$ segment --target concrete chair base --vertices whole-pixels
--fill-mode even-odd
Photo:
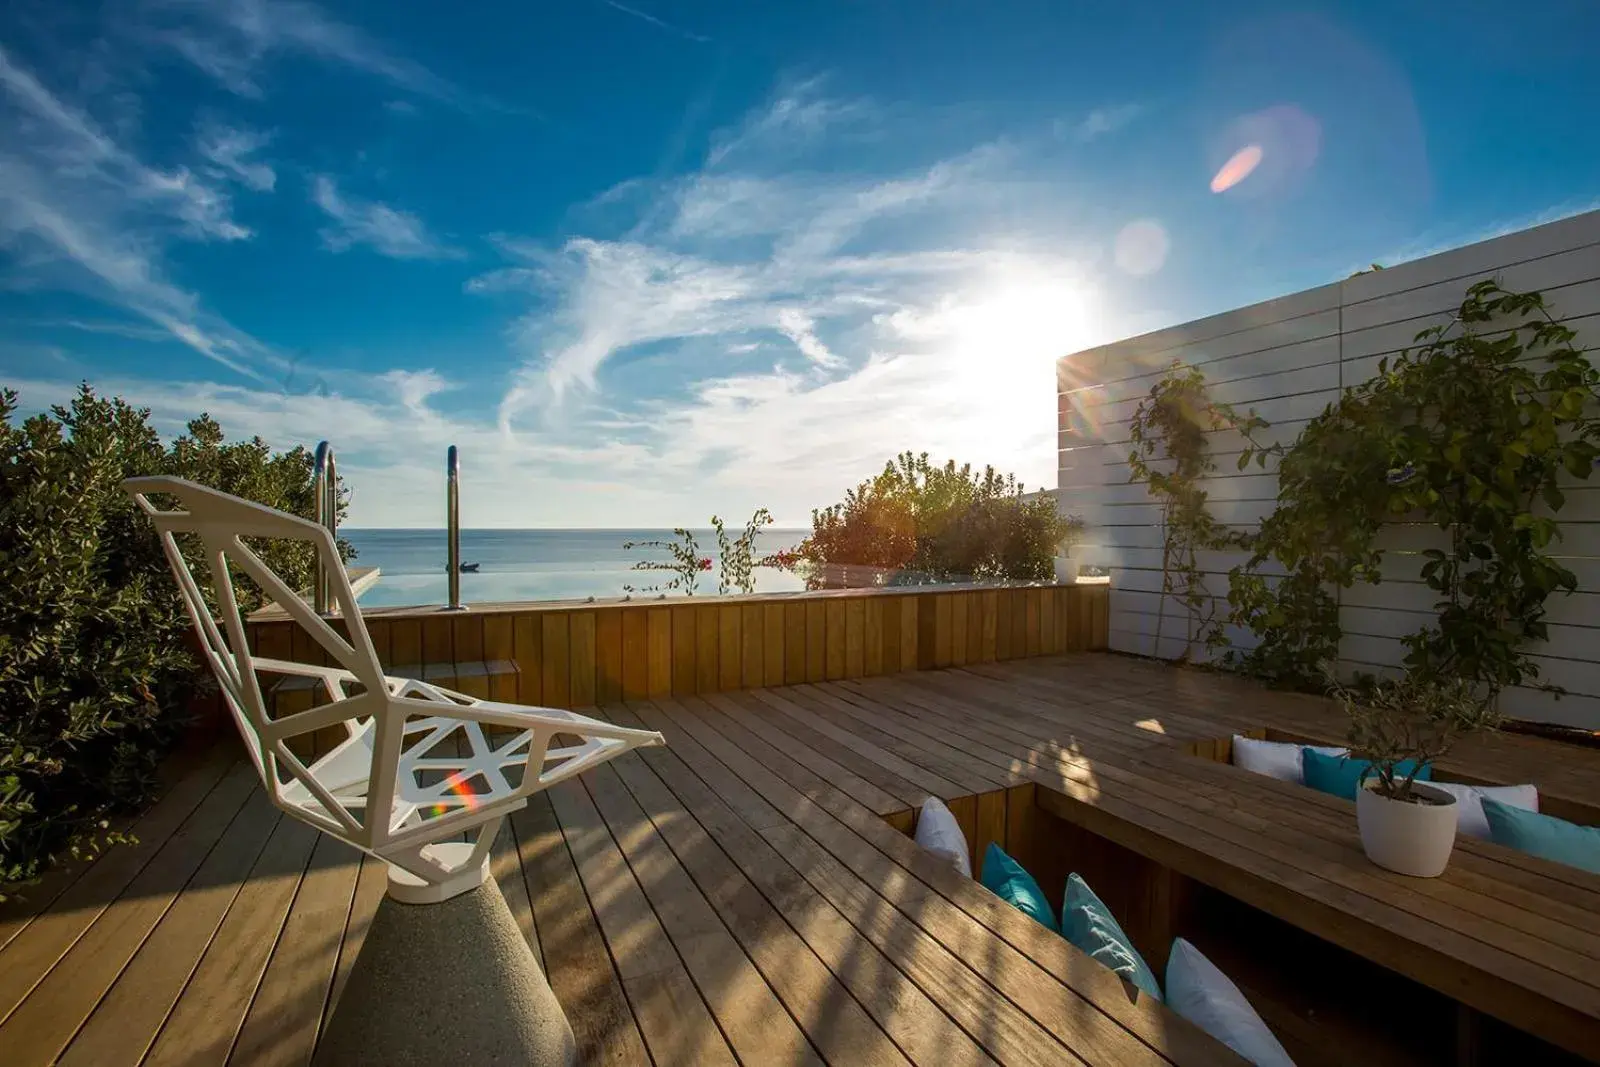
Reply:
[[[509,1064],[568,1067],[576,1061],[573,1031],[492,877],[479,887],[437,904],[405,904],[386,895],[381,901],[338,1004],[318,1046],[313,1061],[316,1067]]]

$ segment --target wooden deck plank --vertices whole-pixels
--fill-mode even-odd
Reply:
[[[243,774],[225,779],[126,892],[87,932],[0,1028],[0,1045],[19,1062],[51,1062],[74,1040],[70,1061],[98,1064],[105,1062],[139,1062],[185,982],[277,821],[277,811],[257,792],[251,795],[255,769],[242,765]],[[92,1025],[99,1005],[105,1025]]]
[[[262,1067],[309,1063],[318,1037],[338,961],[338,952],[352,907],[361,854],[340,840],[320,834],[313,855],[231,1054],[228,1063]]]
[[[991,1062],[978,1045],[884,955],[816,892],[790,863],[730,808],[670,749],[651,749],[612,765],[684,864],[702,884],[719,884],[727,875],[718,868],[730,858],[913,1062],[938,1067]],[[836,1012],[833,1004],[823,999],[808,1006],[799,1020],[809,1033],[825,1032]],[[706,836],[722,847],[720,853],[711,847]]]
[[[571,708],[572,687],[571,670],[571,616],[559,613],[546,613],[541,620],[541,658],[542,674],[540,703],[557,708]]]
[[[801,686],[792,691],[796,702],[804,704],[820,716],[957,785],[963,793],[975,794],[1016,784],[1014,777],[1003,772],[994,772],[959,749],[927,734],[906,728],[893,718],[878,715],[840,698],[829,686]]]
[[[670,608],[672,642],[671,655],[671,693],[696,693],[697,676],[695,663],[697,646],[696,629],[696,609],[686,604]]]
[[[713,758],[742,777],[789,817],[790,822],[762,832],[784,855],[803,859],[798,867],[810,882],[907,971],[982,1045],[1004,1062],[1062,1062],[1070,1048],[1085,1049],[1091,1062],[1146,1063],[1163,1060],[1150,1047],[1054,982],[1029,960],[989,935],[983,926],[938,897],[769,768],[773,761],[796,771],[799,766],[751,737],[735,739],[739,727],[703,706],[694,714],[673,715],[673,724]],[[990,983],[1025,1012],[1009,1018],[989,991]],[[984,981],[958,961],[962,958],[983,959]],[[1040,1026],[1066,1044],[1052,1049]],[[826,783],[813,781],[811,790],[826,794]],[[687,759],[697,753],[685,746]],[[707,769],[695,765],[703,779]]]
[[[749,714],[743,705],[732,703],[723,694],[711,694],[705,698],[713,706],[739,716],[739,723],[754,734],[778,747],[848,796],[882,816],[907,809],[906,801],[879,788],[872,783],[856,775],[846,767],[774,726],[765,716]]]
[[[758,827],[774,825],[782,821],[782,816],[754,790],[742,785],[733,775],[727,775],[723,785],[727,789],[730,802],[745,820]],[[625,709],[637,716],[644,714],[653,714],[652,704],[629,703]],[[651,702],[664,707],[676,706],[670,702]]]
[[[225,1063],[289,912],[319,834],[305,823],[282,818],[231,907],[144,1060],[145,1067],[190,1067]]]
[[[647,675],[647,695],[652,698],[669,695],[673,681],[673,649],[672,616],[670,608],[651,608],[646,611]]]
[[[714,908],[610,770],[603,768],[595,771],[590,783],[612,829],[622,828],[619,843],[632,871],[688,973],[692,975],[734,1052],[746,1063],[822,1063],[778,998],[771,974],[764,975],[742,949],[738,933],[748,919],[740,901],[720,900]]]
[[[1235,1062],[1231,1054],[1147,997],[1130,998],[1122,981],[1057,936],[1007,904],[837,793],[780,751],[746,734],[736,722],[703,708],[698,718],[680,724],[704,747],[723,760],[731,760],[761,779],[774,803],[843,864],[875,888],[893,883],[918,896],[908,913],[918,922],[932,910],[961,922],[923,891],[936,891],[944,903],[962,912],[977,927],[1000,935],[1006,945],[986,945],[980,933],[973,945],[985,960],[1014,948],[1085,999],[1079,1002],[1108,1014],[1151,1047],[1182,1063]],[[899,882],[910,872],[916,882]]]
[[[785,617],[786,606],[780,603],[762,604],[763,685],[782,685],[785,679],[788,650]],[[753,687],[757,683],[748,675],[744,680],[744,687]]]
[[[843,678],[847,670],[848,602],[841,599],[833,599],[825,602],[824,625],[825,654],[824,673],[827,678]]]
[[[971,790],[899,755],[885,744],[881,745],[857,732],[837,725],[812,707],[794,698],[807,690],[803,689],[781,692],[766,690],[757,692],[757,699],[814,733],[829,739],[911,784],[925,793],[949,799],[965,795]],[[913,798],[920,803],[921,796]]]
[[[199,869],[97,1004],[91,999],[102,985],[81,970],[67,980],[72,993],[87,1000],[92,1011],[63,1054],[60,1063],[94,1065],[137,1064],[149,1047],[263,849],[281,815],[258,790],[252,794]],[[107,945],[84,938],[76,951],[91,953],[93,966],[109,968],[115,961]],[[32,1031],[6,1046],[19,1062],[30,1062],[29,1046],[45,1054]],[[81,1011],[58,1001],[48,1006],[46,1022],[50,1027],[63,1026]],[[21,1011],[14,1018],[25,1029]]]
[[[220,748],[161,798],[132,827],[137,843],[113,848],[78,876],[52,900],[42,914],[31,916],[25,911],[8,920],[11,938],[0,953],[0,1020],[8,1016],[44,976],[161,850],[175,829],[195,811],[237,760],[235,752]]]
[[[629,608],[622,611],[623,670],[622,698],[626,700],[644,699],[649,690],[649,656],[648,619],[646,610],[641,608]]]
[[[491,871],[514,918],[542,970],[545,965],[536,926],[514,824],[509,818],[503,825],[491,853]]]
[[[605,824],[589,792],[577,781],[568,781],[550,791],[551,800],[575,864],[646,1043],[657,1062],[733,1064],[734,1057],[615,841],[639,832],[637,826]]]
[[[736,689],[742,686],[746,677],[756,676],[759,672],[761,649],[759,639],[747,645],[746,626],[755,626],[759,638],[760,605],[724,604],[717,610],[718,654],[719,670],[718,689]]]
[[[526,807],[512,815],[549,982],[575,1033],[578,1063],[630,1067],[648,1062],[646,1048],[547,795],[537,793]]]
[[[728,677],[724,607],[733,607],[735,663],[741,686],[784,679],[787,610],[798,607],[800,681],[842,640],[844,672],[870,675],[782,688],[672,696],[600,713],[663,728],[672,747],[632,753],[516,813],[491,854],[493,873],[571,1018],[587,1059],[597,1062],[985,1062],[1231,1062],[1227,1052],[909,840],[909,806],[940,784],[978,859],[988,841],[1033,843],[1019,858],[1057,887],[1071,857],[1046,851],[1053,834],[1069,852],[1099,836],[1123,844],[1131,861],[1178,872],[1411,980],[1573,1050],[1600,1042],[1600,877],[1464,839],[1443,878],[1418,882],[1378,871],[1361,856],[1351,804],[1204,759],[1235,732],[1336,741],[1342,716],[1327,700],[1270,692],[1241,680],[1088,652],[1018,660],[1029,647],[1075,647],[1081,590],[1020,589],[986,591],[949,622],[947,655],[965,665],[929,673],[891,673],[901,655],[941,657],[937,592],[869,600],[821,597],[822,640],[811,647],[808,601],[766,604],[750,615],[760,640],[754,678],[746,676],[747,605],[693,606],[694,689]],[[0,906],[0,993],[15,997],[0,1027],[0,1060],[123,1063],[305,1062],[355,957],[385,881],[381,863],[351,857],[341,865],[312,829],[276,814],[239,768],[213,752],[210,778],[184,775],[140,821],[142,845],[116,848],[87,868],[54,877],[34,907]],[[1560,811],[1596,811],[1598,756],[1529,737],[1479,740],[1451,758],[1449,774],[1471,781],[1534,780]],[[1131,866],[1125,908],[1136,937],[1166,944],[1176,915]],[[649,616],[668,606],[617,609],[617,695],[627,694],[626,616],[638,619],[638,696],[649,689]],[[1252,986],[1304,1050],[1322,1025]],[[1099,879],[1120,871],[1110,855],[1090,863]],[[673,632],[668,626],[667,686],[675,691]],[[568,695],[574,700],[571,618],[568,611]],[[508,615],[511,655],[528,652]],[[475,643],[449,619],[451,647]],[[767,655],[768,622],[777,629],[775,671]],[[702,653],[715,637],[715,679]],[[395,618],[389,645],[409,640]],[[995,664],[1003,634],[1013,659]]]
[[[597,697],[597,620],[595,612],[575,612],[570,615],[569,652],[570,703],[574,707],[589,707],[595,704]]]
[[[864,657],[861,673],[866,676],[876,676],[884,673],[884,634],[885,602],[883,598],[873,598],[864,602],[863,625],[863,653]]]
[[[595,670],[596,674],[595,699],[596,703],[612,703],[623,699],[624,648],[623,643],[623,613],[620,609],[612,608],[599,611],[596,618],[595,655]]]
[[[803,603],[805,627],[804,681],[820,681],[825,678],[827,653],[826,622],[827,602],[819,600],[810,600]]]
[[[735,617],[731,627],[737,637],[737,657],[730,672],[728,661],[724,659],[725,682],[730,676],[734,684],[723,684],[722,689],[732,689],[763,684],[765,675],[764,620],[766,607],[776,608],[781,621],[782,605],[768,605],[751,604],[736,606],[731,605],[723,610]],[[775,683],[781,684],[782,637],[779,633],[779,671]]]
[[[319,1033],[323,1032],[337,1005],[362,947],[379,903],[386,891],[388,876],[387,864],[369,855],[362,855],[351,907],[345,927],[336,967]]]
[[[848,769],[859,778],[870,783],[877,789],[894,797],[901,809],[919,806],[930,793],[927,789],[901,776],[850,745],[814,729],[803,721],[787,714],[779,704],[791,704],[784,695],[791,690],[786,688],[782,690],[752,690],[755,703],[739,702],[740,715],[760,716],[773,728],[787,735],[791,739],[788,744],[813,751]]]
[[[540,617],[533,615],[518,615],[513,620],[513,639],[514,659],[517,665],[517,700],[523,704],[537,706],[543,704],[543,631]]]
[[[244,805],[256,780],[253,765],[237,762],[218,784],[127,886],[121,899],[98,915],[94,922],[0,1023],[0,1045],[23,1062],[50,1062],[60,1053],[191,878],[198,871]]]
[[[5,899],[0,901],[0,952],[37,917],[48,911],[51,905],[96,863],[98,856],[87,856],[82,859],[61,858],[30,883],[4,885]],[[181,745],[162,763],[157,773],[157,783],[151,794],[153,800],[140,810],[112,814],[107,819],[107,830],[127,834],[138,819],[147,814],[181,782],[210,761],[225,758],[216,744],[200,742]]]
[[[695,627],[696,641],[694,662],[696,675],[695,682],[696,691],[712,691],[721,688],[720,649],[721,645],[720,624],[720,608],[715,605],[698,607],[695,611]]]

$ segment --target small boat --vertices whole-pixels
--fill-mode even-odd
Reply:
[[[477,562],[463,562],[458,565],[458,570],[463,573],[475,573],[479,571],[481,564]],[[448,571],[448,564],[446,568]]]

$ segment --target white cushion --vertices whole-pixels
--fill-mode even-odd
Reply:
[[[1166,1005],[1257,1067],[1294,1067],[1282,1046],[1236,986],[1189,942],[1179,937],[1173,943],[1166,970]]]
[[[1232,746],[1232,763],[1241,768],[1297,784],[1304,784],[1303,767],[1303,748],[1310,747],[1325,755],[1342,757],[1347,754],[1347,749],[1340,747],[1308,746],[1298,743],[1273,742],[1234,735]]]
[[[1507,805],[1535,812],[1539,812],[1538,795],[1535,785],[1493,786],[1480,786],[1429,780],[1429,785],[1449,793],[1457,799],[1458,832],[1483,840],[1491,840],[1490,828],[1482,806],[1482,799],[1488,798]]]
[[[971,869],[968,846],[963,833],[954,816],[941,800],[930,796],[923,804],[915,828],[915,841],[928,850],[948,859],[954,868],[966,877],[971,878]]]

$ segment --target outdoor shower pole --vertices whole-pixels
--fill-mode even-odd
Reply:
[[[332,534],[337,532],[338,478],[334,452],[329,442],[325,440],[316,445],[314,464],[314,519]],[[318,553],[314,579],[313,602],[314,609],[318,615],[328,615],[332,583],[320,553]]]
[[[447,499],[448,581],[449,601],[447,610],[455,611],[463,609],[460,596],[460,561],[459,477],[460,471],[458,447],[452,444],[447,451]]]

